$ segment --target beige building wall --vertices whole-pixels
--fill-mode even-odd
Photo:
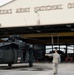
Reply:
[[[10,0],[10,1],[6,3],[0,4],[0,28],[5,27],[13,27],[28,26],[33,26],[42,25],[46,25],[61,24],[70,23],[74,23],[74,0]]]

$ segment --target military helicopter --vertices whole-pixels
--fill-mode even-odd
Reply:
[[[33,65],[33,45],[24,41],[25,40],[18,35],[11,35],[13,36],[9,36],[8,39],[3,42],[0,43],[0,64],[8,64],[9,68],[10,66],[11,68],[12,64],[21,63],[27,63],[25,62],[29,63],[29,67],[32,67]]]

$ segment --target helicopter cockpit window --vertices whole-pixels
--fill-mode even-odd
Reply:
[[[1,50],[8,50],[9,48],[9,46],[4,46],[0,47]]]

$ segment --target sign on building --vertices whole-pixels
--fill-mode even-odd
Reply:
[[[48,25],[59,24],[74,23],[74,0],[0,0],[1,1],[0,4],[0,28],[5,27],[14,27],[27,26],[31,26],[44,25]]]

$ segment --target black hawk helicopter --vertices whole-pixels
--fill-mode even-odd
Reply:
[[[29,63],[29,67],[32,67],[33,65],[33,45],[29,43],[25,42],[25,40],[18,35],[13,35],[9,37],[8,38],[8,39],[3,42],[0,42],[0,64],[8,64],[9,68],[10,66],[11,68],[12,64],[20,63],[24,63],[28,62]]]

